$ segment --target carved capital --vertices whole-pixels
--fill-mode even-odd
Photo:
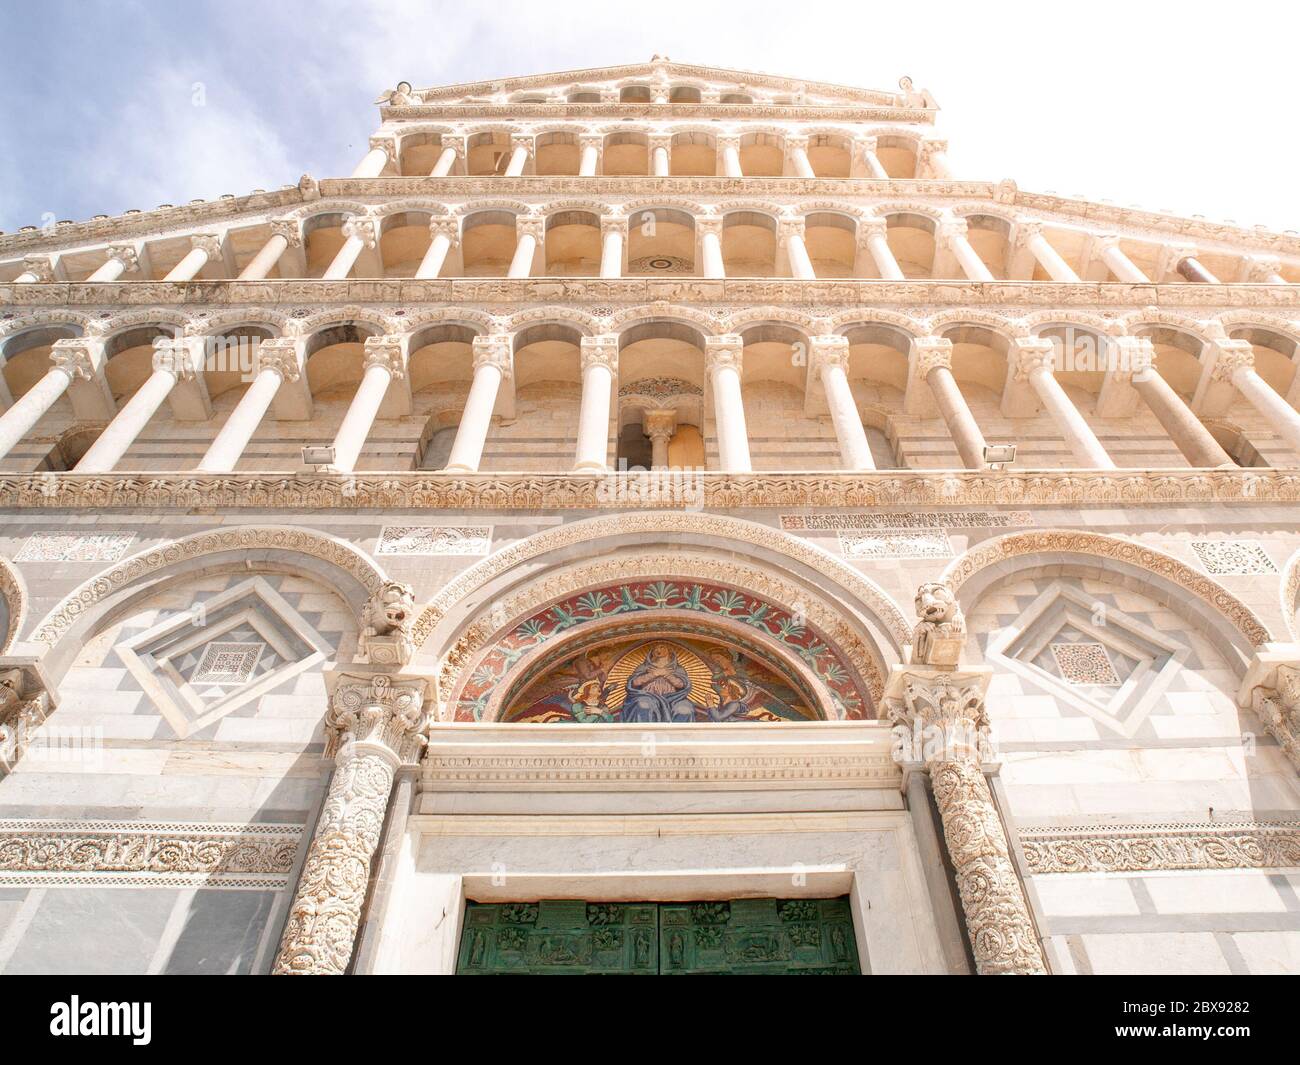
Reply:
[[[806,152],[809,146],[810,138],[806,135],[787,135],[785,138],[785,148],[787,153],[793,153],[794,151],[802,149]]]
[[[979,765],[988,741],[988,722],[984,702],[989,676],[988,672],[955,672],[950,669],[918,664],[917,668],[900,666],[891,677],[883,704],[887,718],[895,727],[904,761],[930,766],[937,762],[963,760]],[[959,613],[951,620],[934,624],[960,625],[964,636],[964,622]],[[923,618],[920,625],[931,624]]]
[[[256,349],[256,362],[258,371],[272,370],[278,373],[283,381],[297,381],[302,373],[298,352],[298,346],[294,340],[287,338],[276,338],[260,340]]]
[[[733,369],[738,374],[742,372],[743,354],[743,341],[740,335],[726,334],[705,338],[705,349],[706,370],[710,373]]]
[[[430,219],[429,230],[431,239],[444,235],[449,241],[452,247],[458,246],[460,242],[460,218],[453,216],[435,216]]]
[[[354,217],[347,220],[341,228],[342,234],[347,238],[360,240],[367,249],[374,249],[377,244],[377,239],[375,223],[373,219],[368,217]]]
[[[591,367],[602,366],[608,369],[613,374],[617,374],[619,347],[619,339],[617,334],[605,334],[589,337],[582,337],[580,341],[580,357],[581,369],[584,371]]]
[[[649,151],[653,153],[656,149],[661,148],[667,151],[671,152],[672,142],[672,135],[667,133],[657,133],[649,135],[647,142]]]
[[[695,219],[695,227],[697,235],[701,237],[708,235],[721,236],[723,225],[723,219],[718,216],[700,216]]]
[[[518,215],[516,219],[516,225],[517,237],[521,239],[526,236],[531,236],[539,245],[543,243],[545,238],[545,229],[546,219],[540,216],[526,215]]]
[[[136,271],[140,265],[136,248],[130,245],[113,245],[106,250],[106,260],[118,260],[123,266],[124,272],[128,273]]]
[[[595,148],[599,154],[603,152],[605,138],[603,133],[592,131],[587,131],[579,134],[578,141],[580,149]]]
[[[801,217],[783,217],[778,220],[778,230],[777,234],[779,246],[784,246],[792,238],[796,237],[802,240],[805,235],[805,219]]]
[[[1245,261],[1244,278],[1247,282],[1258,283],[1271,283],[1274,276],[1280,276],[1281,264],[1279,258],[1266,256],[1248,256]]]
[[[1155,353],[1151,339],[1144,337],[1122,336],[1107,339],[1107,343],[1114,356],[1113,365],[1107,365],[1108,372],[1129,376],[1142,375],[1155,369]]]
[[[1273,687],[1255,687],[1251,693],[1251,707],[1261,719],[1265,728],[1276,740],[1294,766],[1300,769],[1300,662],[1291,665],[1283,664],[1277,665]]]
[[[839,335],[818,335],[810,338],[809,358],[811,370],[818,376],[823,368],[829,366],[839,366],[847,372],[850,354],[850,345],[847,337]]]
[[[602,215],[600,219],[600,226],[602,237],[609,233],[614,233],[626,237],[629,223],[627,216],[616,214]]]
[[[405,377],[405,362],[403,354],[401,337],[392,335],[371,336],[364,340],[363,371],[377,366],[385,370],[396,380]]]
[[[54,281],[54,267],[52,258],[45,255],[28,255],[23,258],[23,272],[33,274],[37,283],[48,283]]]
[[[654,442],[667,443],[676,429],[677,412],[671,408],[663,409],[649,409],[643,412],[642,425],[644,434]]]
[[[284,219],[276,219],[269,224],[273,236],[281,236],[287,241],[288,247],[293,248],[302,247],[302,238],[300,225],[296,220]]]
[[[877,238],[887,239],[888,226],[885,218],[872,217],[859,219],[856,235],[856,241],[859,246],[866,246],[872,239]]]
[[[740,136],[737,134],[721,134],[716,137],[716,151],[722,152],[728,149],[740,150]]]
[[[377,149],[383,151],[388,157],[391,162],[397,160],[397,151],[395,138],[390,135],[376,135],[369,138],[369,148],[373,150]]]
[[[1018,338],[1014,340],[1011,354],[1014,359],[1014,376],[1016,380],[1026,380],[1034,373],[1040,371],[1053,372],[1056,364],[1056,347],[1049,339],[1036,337],[1030,338]]]
[[[1041,236],[1044,227],[1042,222],[1030,220],[1018,221],[1012,237],[1012,251],[1028,247],[1035,238]]]
[[[878,148],[878,139],[873,136],[857,136],[852,138],[851,145],[852,159],[856,162],[863,162],[867,155],[876,152]]]
[[[952,218],[945,220],[939,225],[937,235],[937,242],[941,245],[949,246],[958,241],[966,240],[968,232],[968,224],[966,218]]]
[[[450,148],[455,154],[458,159],[464,159],[466,155],[466,137],[444,134],[440,137],[439,146],[440,150],[444,150]]]
[[[171,373],[179,382],[192,381],[203,366],[204,356],[204,340],[199,337],[183,337],[171,338],[161,337],[153,340],[153,370]]]
[[[476,372],[483,367],[493,367],[500,371],[504,380],[512,376],[513,368],[511,336],[507,334],[491,334],[474,337],[472,342],[473,358],[473,368]]]
[[[35,732],[48,716],[53,706],[53,701],[36,671],[30,667],[18,666],[14,667],[0,667],[0,769],[10,772],[31,745]]]
[[[530,155],[534,152],[534,137],[530,134],[512,134],[510,138],[510,143],[512,152],[522,148]]]
[[[911,346],[911,352],[918,376],[924,379],[936,368],[951,369],[952,349],[952,342],[945,338],[935,337],[913,339]]]
[[[52,366],[68,375],[71,380],[91,380],[94,374],[94,365],[89,346],[85,340],[73,338],[56,340],[52,346],[51,355]]]
[[[1214,341],[1215,358],[1211,373],[1211,379],[1216,382],[1232,383],[1236,371],[1254,368],[1254,352],[1251,344],[1244,340],[1219,339]]]
[[[191,235],[191,244],[192,248],[201,250],[211,259],[221,258],[223,239],[221,234],[205,234]]]

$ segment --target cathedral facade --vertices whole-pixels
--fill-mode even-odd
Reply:
[[[649,63],[383,94],[378,128],[352,175],[0,235],[0,972],[1091,974],[1300,972],[1300,237],[1035,192],[951,172],[933,98],[908,82],[886,92],[654,60]]]

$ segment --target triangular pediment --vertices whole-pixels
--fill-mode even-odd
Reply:
[[[927,106],[916,92],[872,90],[807,79],[704,65],[657,60],[646,62],[487,80],[416,89],[426,102],[473,98],[483,99],[530,90],[546,91],[561,86],[577,86],[594,88],[625,85],[631,82],[709,85],[725,86],[728,90],[749,89],[762,94],[785,94],[806,98],[811,103],[872,105],[877,106]]]

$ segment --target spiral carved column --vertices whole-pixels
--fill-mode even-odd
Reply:
[[[916,671],[904,667],[892,677],[886,705],[897,732],[905,760],[928,770],[979,975],[1043,975],[1048,969],[1021,884],[1012,863],[1007,838],[980,762],[980,751],[988,729],[983,696],[987,675],[930,670]]]
[[[396,770],[401,764],[415,761],[423,742],[425,681],[377,675],[343,675],[336,688],[325,721],[337,764],[303,869],[274,967],[274,974],[343,975],[350,960],[368,886],[372,859],[379,843]]]

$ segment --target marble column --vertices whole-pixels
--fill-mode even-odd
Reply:
[[[107,257],[105,262],[85,280],[91,283],[116,281],[123,273],[133,272],[139,268],[138,254],[134,247],[127,245],[109,246],[106,253]]]
[[[521,215],[516,217],[517,245],[507,274],[508,278],[526,278],[531,276],[535,254],[539,245],[543,244],[545,231],[545,218]]]
[[[54,267],[53,260],[48,256],[35,255],[23,257],[23,272],[13,281],[18,284],[36,283],[49,283],[54,281]]]
[[[139,435],[178,382],[192,380],[203,365],[203,342],[201,338],[161,338],[154,343],[153,372],[120,410],[74,467],[74,473],[110,473]]]
[[[726,277],[721,241],[723,219],[715,216],[695,218],[696,231],[699,237],[702,274],[704,278],[722,279]]]
[[[464,138],[457,140],[444,136],[441,141],[441,148],[438,159],[430,173],[430,177],[443,177],[451,175],[458,159],[464,155]]]
[[[276,265],[285,251],[290,247],[300,247],[302,243],[298,222],[286,220],[278,220],[271,223],[272,235],[239,275],[238,280],[263,280]]]
[[[473,379],[447,465],[446,472],[477,472],[499,390],[503,381],[512,375],[512,337],[504,334],[475,337],[473,343]]]
[[[375,220],[370,218],[354,217],[347,220],[342,227],[342,232],[346,239],[327,268],[322,276],[322,280],[339,280],[347,278],[363,250],[377,248],[377,234]]]
[[[396,160],[395,141],[391,138],[376,137],[370,139],[370,149],[353,171],[351,178],[373,178],[381,175],[391,159]]]
[[[0,417],[0,458],[6,456],[37,423],[40,419],[67,390],[72,382],[78,379],[89,381],[94,373],[93,363],[86,345],[78,339],[65,339],[54,342],[51,354],[51,367],[42,378],[8,408]]]
[[[529,158],[533,151],[533,138],[529,136],[516,135],[511,137],[511,155],[504,176],[509,177],[517,177],[523,175]]]
[[[350,961],[368,887],[372,860],[382,834],[396,769],[416,762],[424,743],[421,733],[429,717],[425,706],[426,680],[376,675],[344,674],[335,687],[326,716],[328,751],[334,758],[335,768],[298,883],[273,971],[277,975],[343,975]]]
[[[1300,414],[1254,370],[1254,356],[1252,347],[1246,340],[1224,340],[1215,341],[1216,354],[1211,374],[1213,380],[1230,382],[1259,412],[1295,452],[1300,453]]]
[[[191,237],[192,249],[164,278],[166,282],[192,281],[210,260],[221,256],[222,237],[218,234],[198,234]]]
[[[624,251],[628,227],[628,218],[622,215],[604,215],[600,220],[602,247],[600,274],[601,278],[617,278],[622,276]]]
[[[809,141],[808,136],[787,136],[785,143],[786,151],[795,176],[808,179],[816,177],[807,152]]]
[[[994,276],[970,244],[967,235],[967,221],[963,219],[949,219],[941,226],[939,240],[951,250],[967,278],[975,282],[989,282],[995,280]]]
[[[1175,268],[1178,274],[1189,282],[1216,285],[1221,283],[1217,277],[1212,273],[1192,254],[1179,259]]]
[[[670,465],[669,446],[672,437],[676,430],[676,411],[670,408],[646,410],[643,415],[642,427],[645,435],[650,439],[652,448],[652,469],[657,470],[668,469]]]
[[[648,144],[651,164],[650,171],[652,176],[661,177],[671,176],[671,137],[667,135],[652,135],[649,139]]]
[[[904,280],[905,276],[888,243],[887,234],[887,221],[882,218],[868,218],[859,221],[857,239],[860,244],[865,246],[880,277],[885,280]]]
[[[978,975],[1046,975],[1047,965],[1022,885],[1014,867],[1002,819],[981,766],[989,726],[984,703],[990,672],[899,666],[890,675],[884,701],[885,716],[894,724],[897,745],[910,772],[923,768],[929,775]]]
[[[578,176],[588,177],[597,176],[604,138],[602,134],[586,133],[579,136],[580,154],[580,162]]]
[[[1131,384],[1191,466],[1198,468],[1236,467],[1234,463],[1197,416],[1193,413],[1155,368],[1155,356],[1151,341],[1146,338],[1118,338],[1119,352],[1131,361]]]
[[[792,277],[801,280],[816,280],[816,274],[807,250],[804,238],[805,228],[805,219],[801,218],[783,218],[778,220],[778,244],[785,249]]]
[[[581,338],[580,347],[582,390],[577,437],[574,472],[605,472],[608,468],[608,445],[611,402],[617,372],[619,341],[616,333]]]
[[[1069,283],[1077,283],[1081,280],[1078,275],[1055,249],[1043,234],[1043,225],[1037,222],[1021,222],[1017,224],[1013,240],[1014,245],[1025,246],[1054,282]]]
[[[741,387],[741,375],[743,352],[743,340],[739,335],[721,335],[706,338],[706,369],[711,383],[714,403],[720,467],[723,471],[744,473],[752,470]]]
[[[911,357],[915,365],[914,373],[928,385],[965,467],[971,469],[985,469],[984,452],[986,441],[951,371],[952,341],[937,337],[913,339]]]
[[[458,218],[453,216],[436,216],[430,219],[429,228],[431,239],[430,244],[414,276],[418,279],[426,279],[437,278],[440,274],[450,250],[458,245],[460,231]]]
[[[363,361],[363,376],[333,441],[335,454],[334,469],[342,474],[352,472],[392,380],[404,378],[406,369],[401,336],[374,336],[365,339]]]
[[[859,137],[853,139],[851,147],[852,156],[851,169],[853,176],[861,176],[876,180],[889,180],[889,175],[877,154],[878,142],[876,137]]]
[[[740,159],[740,137],[732,135],[725,135],[717,137],[717,151],[720,159],[723,176],[734,178],[744,177]]]
[[[297,342],[290,338],[260,340],[256,349],[256,374],[196,468],[199,473],[221,473],[233,471],[251,439],[263,420],[282,383],[299,379],[301,373]]]
[[[1049,339],[1042,338],[1017,338],[1008,356],[1015,360],[1014,375],[1016,379],[1027,381],[1041,401],[1064,438],[1073,455],[1082,468],[1101,469],[1115,469],[1115,465],[1088,424],[1054,376],[1054,368],[1056,348]]]
[[[1120,281],[1132,283],[1146,284],[1151,282],[1147,275],[1121,250],[1119,238],[1114,235],[1105,235],[1097,237],[1097,250],[1103,262]]]
[[[810,340],[810,366],[814,374],[820,377],[825,394],[841,455],[842,466],[845,471],[874,470],[875,466],[860,414],[847,377],[849,362],[849,343],[847,337],[836,335],[813,336]]]

